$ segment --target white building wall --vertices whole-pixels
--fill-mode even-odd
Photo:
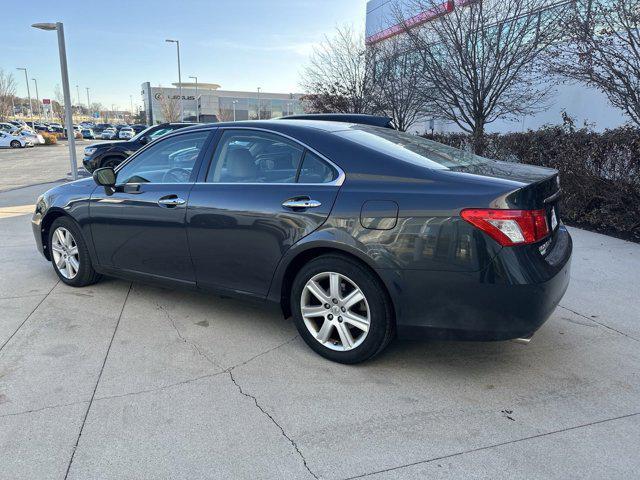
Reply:
[[[612,106],[602,92],[586,85],[557,79],[557,85],[554,92],[545,100],[545,109],[535,114],[522,117],[512,120],[498,120],[487,126],[487,132],[512,132],[538,128],[544,125],[551,124],[556,125],[562,123],[562,110],[575,120],[576,126],[581,126],[586,123],[590,125],[596,130],[601,131],[605,129],[618,127],[626,123],[628,119],[624,116],[622,111]],[[407,19],[421,12],[410,10],[411,0],[377,0],[370,0],[367,4],[366,31],[366,37],[369,38],[393,28],[396,6],[400,5],[403,10],[403,14]],[[461,129],[455,124],[436,119],[434,131],[439,132],[455,132]],[[428,118],[413,126],[410,131],[426,131],[429,126]]]

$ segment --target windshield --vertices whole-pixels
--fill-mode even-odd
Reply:
[[[154,127],[152,126],[150,126],[141,131],[130,140],[137,140],[146,134],[146,132],[152,128]]]
[[[483,164],[492,161],[472,153],[433,141],[420,136],[409,134],[386,128],[364,125],[352,125],[349,129],[336,132],[334,134],[369,148],[418,165],[436,169],[447,169],[470,165]]]

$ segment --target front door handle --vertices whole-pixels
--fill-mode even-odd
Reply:
[[[187,201],[181,198],[176,195],[169,195],[160,198],[157,203],[162,206],[169,207],[173,207],[185,204],[186,202]]]
[[[317,201],[318,200],[313,200],[308,197],[298,197],[296,198],[289,199],[282,203],[283,207],[291,209],[297,209],[316,208],[321,206],[321,202]]]

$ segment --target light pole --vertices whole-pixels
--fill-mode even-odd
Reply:
[[[33,81],[35,85],[36,97],[38,107],[38,111],[39,117],[40,122],[42,122],[42,106],[40,102],[39,97],[38,87],[37,80],[34,78],[32,78],[32,82]]]
[[[65,119],[70,156],[71,170],[72,177],[75,181],[78,178],[77,163],[71,104],[71,99],[69,87],[69,83],[63,22],[55,23],[37,23],[32,25],[32,27],[48,31],[55,30],[57,31],[62,81],[65,106]]]
[[[28,78],[27,69],[25,68],[18,67],[17,70],[21,70],[24,71],[25,77],[25,81],[27,86],[29,105],[29,111],[30,115],[29,115],[33,128],[33,111],[29,85]]]
[[[237,98],[232,101],[233,109],[233,120],[235,123],[236,119],[236,105],[238,102]]]
[[[177,48],[178,75],[179,91],[180,100],[181,122],[185,121],[184,120],[184,113],[182,93],[181,70],[180,58],[180,54],[179,41],[172,39],[166,39],[166,42],[171,43],[175,43]]]
[[[133,104],[132,95],[130,95],[130,122],[133,117]]]
[[[196,108],[196,122],[199,123],[199,110],[198,91],[198,77],[196,76],[189,76],[189,78],[194,79],[195,79],[195,88]]]
[[[261,107],[260,102],[260,93],[261,87],[257,87],[257,102],[258,116],[258,120],[262,119],[261,118],[261,116],[260,107]]]
[[[91,111],[89,92],[89,87],[85,87],[86,91],[87,99],[87,103],[89,116],[91,116]]]

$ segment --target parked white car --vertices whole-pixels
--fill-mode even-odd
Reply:
[[[104,130],[103,130],[101,134],[101,139],[107,139],[111,140],[116,138],[117,134],[116,130],[113,128],[108,128]]]
[[[10,123],[2,122],[0,124],[0,131],[10,132],[8,133],[14,132],[19,129],[18,128],[18,127]]]
[[[42,145],[46,143],[42,135],[36,133],[29,129],[23,129],[18,132],[14,132],[14,135],[19,136],[30,142],[34,145]]]
[[[2,131],[0,133],[0,148],[17,148],[32,147],[33,143],[23,137],[15,135]]]
[[[118,136],[119,139],[125,139],[127,140],[132,138],[135,136],[135,132],[132,128],[128,127],[123,127],[125,128],[120,129]]]

